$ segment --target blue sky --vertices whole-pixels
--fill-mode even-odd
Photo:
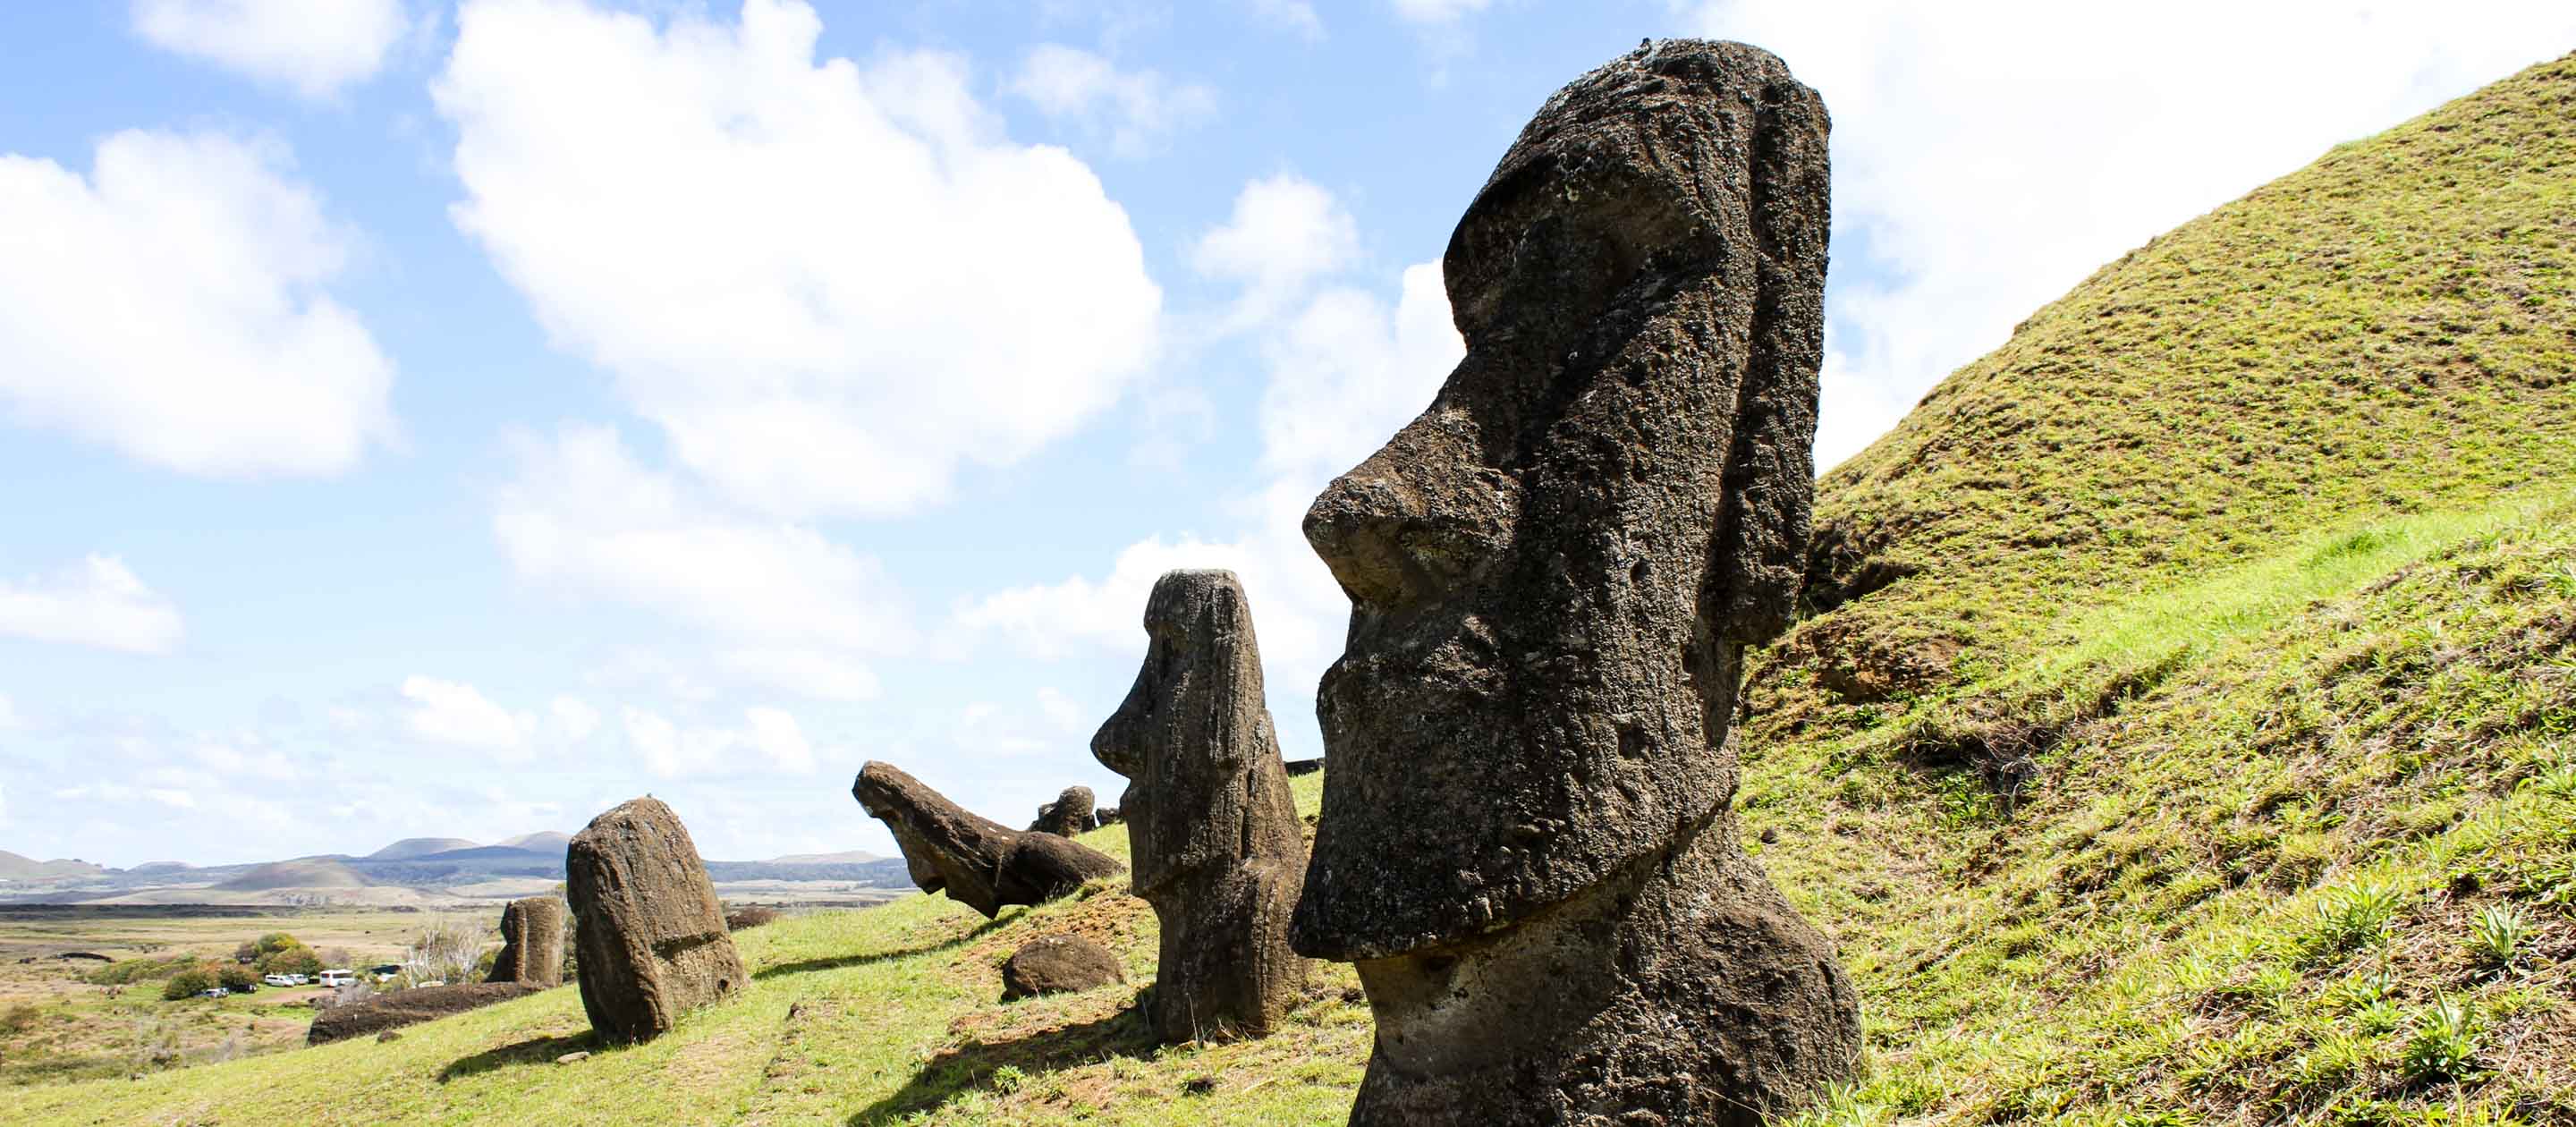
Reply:
[[[1117,794],[1086,742],[1134,677],[1145,589],[1168,566],[1232,566],[1246,576],[1287,753],[1317,754],[1311,686],[1337,649],[1344,604],[1294,528],[1312,494],[1422,407],[1459,353],[1436,267],[1452,223],[1518,128],[1556,86],[1651,35],[1707,34],[1770,46],[1824,95],[1835,117],[1836,219],[1821,463],[1856,452],[1940,378],[2105,260],[2322,152],[2576,45],[2576,14],[2556,3],[2183,5],[2111,13],[2086,5],[1477,0],[805,3],[793,0],[140,0],[0,9],[0,850],[125,864],[369,851],[395,838],[561,830],[647,790],[675,804],[710,857],[892,847],[846,795],[859,763],[883,757],[1006,822],[1073,782]]]

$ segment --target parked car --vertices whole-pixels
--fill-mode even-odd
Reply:
[[[217,986],[200,991],[199,996],[205,998],[221,998],[229,996],[231,991],[225,987]]]
[[[325,969],[319,976],[319,984],[328,987],[335,987],[354,984],[357,980],[355,972],[348,969]]]
[[[371,973],[378,983],[390,982],[400,974],[403,968],[398,964],[382,964],[371,968]]]
[[[273,987],[286,987],[295,985],[295,976],[279,973],[271,973],[263,976],[262,981],[266,984]]]
[[[307,975],[300,973],[296,973],[286,976],[291,980],[291,984],[300,986],[310,984],[311,978]]]

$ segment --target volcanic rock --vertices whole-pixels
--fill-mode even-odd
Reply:
[[[1124,868],[1112,858],[1053,833],[1016,831],[965,810],[889,763],[866,763],[851,788],[854,797],[870,815],[885,823],[903,853],[911,879],[924,891],[942,892],[992,918],[1005,905],[1035,905],[1070,894],[1091,879],[1116,874]]]
[[[522,982],[544,988],[562,984],[564,903],[549,895],[514,901],[505,907],[501,926],[504,942],[487,982]]]
[[[1447,247],[1443,276],[1467,353],[1426,411],[1317,498],[1304,531],[1354,604],[1345,653],[1324,676],[1317,703],[1330,770],[1311,864],[1291,931],[1298,952],[1355,962],[1376,1019],[1376,1043],[1350,1121],[1416,1127],[1579,1123],[1760,1124],[1851,1074],[1859,1049],[1856,997],[1826,940],[1793,911],[1739,846],[1732,804],[1739,771],[1729,736],[1745,647],[1777,636],[1793,615],[1808,538],[1828,221],[1827,117],[1820,99],[1771,54],[1741,44],[1669,39],[1644,46],[1573,82],[1539,110],[1470,206]]]
[[[534,993],[542,987],[515,981],[423,987],[376,995],[367,1000],[323,1009],[308,1028],[307,1045],[319,1045],[387,1031],[449,1016]]]
[[[671,1029],[683,1012],[718,1000],[747,984],[748,976],[729,935],[714,887],[684,825],[670,808],[652,797],[633,799],[599,816],[573,838],[567,850],[568,896],[577,920],[578,983],[592,1027],[606,1040],[645,1041]]]
[[[1045,935],[1023,944],[1006,960],[1002,973],[1006,999],[1085,990],[1125,980],[1123,969],[1116,955],[1092,940],[1068,935]]]
[[[1094,757],[1132,781],[1120,801],[1132,844],[1134,892],[1153,906],[1160,921],[1160,950],[1151,1013],[1158,1036],[1173,1043],[1265,1034],[1298,998],[1309,968],[1288,946],[1287,930],[1306,860],[1302,832],[1264,698],[1262,669],[1248,603],[1236,575],[1221,570],[1180,570],[1162,576],[1150,595],[1143,619],[1150,645],[1131,693],[1092,739]]]

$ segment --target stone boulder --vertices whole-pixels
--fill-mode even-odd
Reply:
[[[1041,806],[1036,819],[1028,828],[1028,832],[1049,833],[1069,838],[1094,828],[1094,794],[1088,787],[1074,786],[1067,788],[1054,800]]]
[[[568,845],[568,899],[576,918],[580,992],[594,1030],[609,1041],[645,1041],[673,1028],[683,1012],[721,999],[746,985],[749,978],[730,937],[715,889],[684,825],[666,804],[647,797],[629,801],[595,818]]]
[[[851,791],[866,812],[884,823],[897,841],[914,884],[927,892],[942,892],[992,918],[1005,905],[1036,905],[1070,894],[1090,880],[1124,871],[1115,860],[1054,833],[1016,831],[965,810],[889,763],[865,763]]]
[[[461,1013],[538,992],[542,987],[518,981],[424,987],[374,995],[366,1000],[323,1008],[308,1029],[307,1045],[320,1045],[388,1031]]]
[[[1125,981],[1124,970],[1115,954],[1090,939],[1066,935],[1045,935],[1023,944],[1006,960],[1002,972],[1006,999],[1085,990]]]
[[[1740,44],[1670,39],[1648,44],[1576,80],[1541,107],[1468,208],[1445,251],[1444,281],[1467,352],[1425,412],[1325,490],[1306,515],[1305,534],[1354,604],[1344,653],[1324,675],[1316,702],[1331,771],[1292,940],[1302,954],[1355,962],[1375,1017],[1376,1043],[1350,1121],[1423,1127],[1601,1122],[1743,1125],[1787,1112],[1851,1073],[1860,1050],[1856,997],[1831,948],[1740,850],[1732,805],[1739,769],[1729,736],[1746,646],[1776,637],[1793,616],[1807,545],[1828,217],[1827,112],[1774,55]]]
[[[1287,930],[1306,862],[1302,833],[1264,696],[1264,681],[1248,603],[1237,577],[1222,570],[1181,570],[1160,577],[1143,612],[1149,647],[1131,693],[1093,738],[1094,757],[1131,780],[1119,806],[1130,830],[1134,892],[1153,906],[1160,921],[1160,951],[1150,1013],[1158,1036],[1170,1043],[1267,1034],[1300,995],[1309,967],[1288,945]]]
[[[504,943],[486,982],[520,982],[542,987],[561,985],[565,910],[563,902],[549,895],[514,901],[505,907],[501,927]]]

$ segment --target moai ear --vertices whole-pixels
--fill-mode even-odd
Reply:
[[[1822,290],[1829,230],[1827,140],[1823,107],[1812,91],[1793,83],[1767,87],[1756,112],[1750,211],[1759,258],[1758,283],[1746,370],[1738,397],[1720,522],[1715,534],[1703,610],[1721,641],[1758,645],[1780,635],[1792,621],[1804,573],[1814,486],[1813,450],[1823,327]]]

